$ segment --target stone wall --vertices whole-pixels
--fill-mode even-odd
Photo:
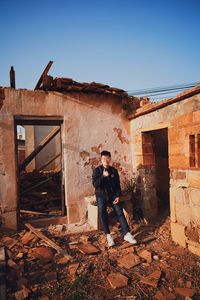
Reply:
[[[148,162],[146,166],[147,169],[154,165],[153,155],[149,155],[148,159],[143,156],[142,133],[156,130],[164,128],[168,128],[168,150],[169,158],[170,180],[170,210],[172,237],[174,240],[183,246],[187,246],[195,253],[200,255],[200,250],[197,250],[200,242],[200,154],[199,149],[200,145],[198,136],[200,133],[200,94],[191,97],[164,107],[147,114],[143,115],[131,120],[131,133],[132,157],[135,170],[144,166],[144,161]],[[191,153],[190,136],[195,134],[195,153]],[[195,165],[191,163],[191,157],[194,158],[195,155]],[[144,202],[143,206],[147,206],[146,201],[144,196],[143,200]],[[154,189],[152,185],[152,194]]]
[[[63,166],[63,173],[65,181],[65,199],[66,203],[68,220],[70,223],[77,222],[85,219],[86,215],[86,205],[84,201],[84,197],[93,194],[94,190],[91,183],[92,169],[100,163],[100,151],[106,149],[112,151],[113,164],[119,169],[122,181],[126,173],[132,169],[130,153],[130,123],[124,116],[121,107],[121,99],[113,95],[93,94],[75,93],[63,94],[56,92],[17,90],[6,88],[4,91],[5,96],[0,113],[0,195],[1,211],[3,226],[16,229],[17,227],[17,194],[16,171],[14,121],[14,116],[31,116],[48,118],[49,117],[63,117],[63,122],[61,134],[62,138]]]

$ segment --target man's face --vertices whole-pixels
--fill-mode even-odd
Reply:
[[[102,165],[106,168],[109,167],[111,161],[111,157],[107,156],[104,156],[104,154],[101,158]]]

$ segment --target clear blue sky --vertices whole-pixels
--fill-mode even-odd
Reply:
[[[194,0],[100,0],[25,0],[0,0],[0,86],[9,86],[9,70],[11,65],[15,67],[17,88],[33,89],[49,60],[55,61],[48,74],[56,77],[69,77],[81,82],[89,82],[94,81],[107,84],[127,90],[131,90],[196,82],[200,81],[200,0]]]

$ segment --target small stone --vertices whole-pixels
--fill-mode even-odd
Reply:
[[[115,289],[127,286],[128,282],[128,278],[125,276],[119,273],[112,273],[108,275],[107,279],[112,288]]]
[[[118,264],[120,267],[124,267],[128,269],[132,268],[132,267],[136,266],[141,263],[141,259],[135,254],[131,253],[127,253],[129,254],[125,255],[118,259]]]
[[[155,255],[154,254],[153,259],[157,261],[158,259],[159,261],[159,256],[157,255]]]
[[[149,285],[155,288],[158,286],[158,283],[160,279],[161,275],[161,271],[157,270],[147,276],[141,279],[141,282],[145,284]]]
[[[196,290],[195,289],[185,288],[181,288],[177,287],[176,289],[175,287],[175,292],[180,295],[186,297],[193,297],[193,296],[196,292]]]
[[[24,253],[21,252],[17,254],[16,258],[22,258],[24,254]]]

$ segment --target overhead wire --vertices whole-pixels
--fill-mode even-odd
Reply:
[[[194,87],[197,83],[197,82],[193,83],[190,83],[186,84],[178,85],[163,87],[151,88],[138,90],[134,90],[126,91],[129,95],[137,96],[150,97],[154,96],[167,94],[171,93],[175,93],[181,90],[182,90]]]

